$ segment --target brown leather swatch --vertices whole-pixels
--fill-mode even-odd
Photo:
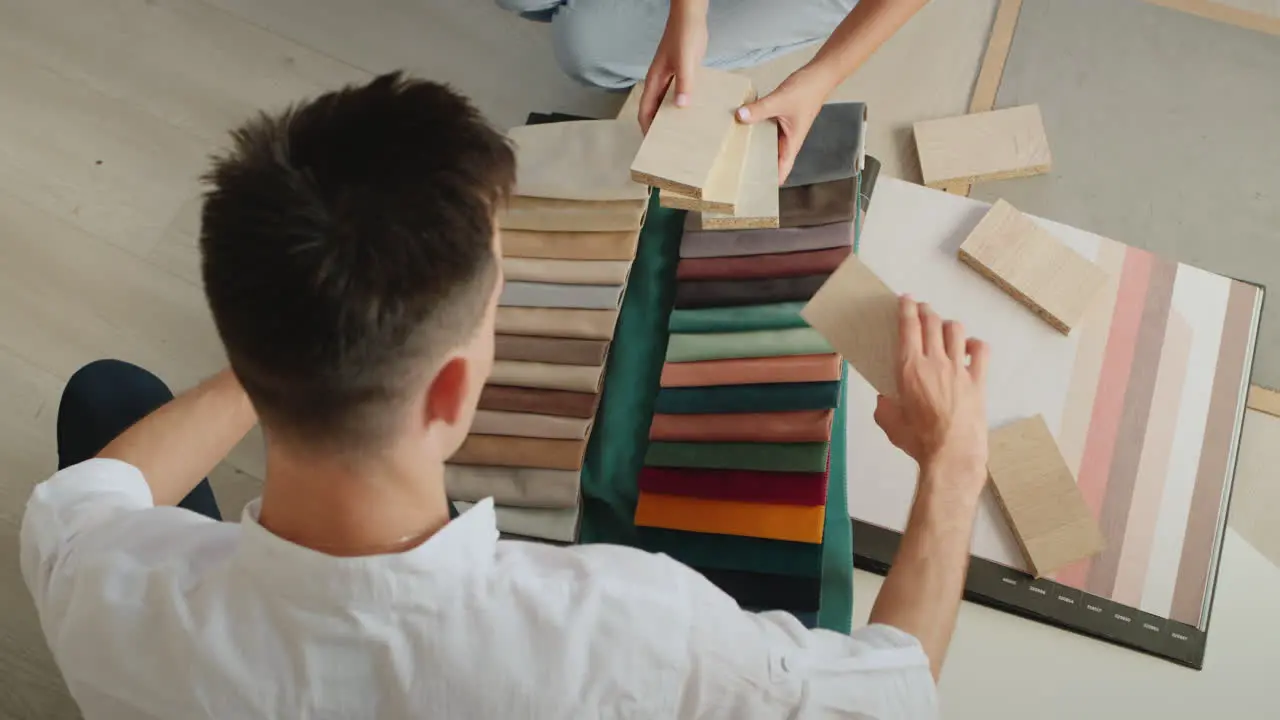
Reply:
[[[599,400],[599,394],[490,385],[486,385],[482,390],[478,407],[487,410],[536,413],[581,418],[590,418],[594,416]]]
[[[829,441],[834,410],[797,411],[752,413],[698,414],[654,414],[649,436],[652,441],[794,443]]]
[[[496,359],[555,363],[571,365],[599,366],[603,365],[607,356],[609,341],[565,338],[550,338],[515,335],[497,335],[495,345]]]
[[[449,460],[453,464],[557,469],[564,470],[577,470],[581,468],[587,443],[586,439],[568,440],[482,435],[472,434],[467,437],[463,444]]]
[[[852,251],[850,245],[828,249],[800,252],[713,258],[687,258],[680,261],[677,267],[677,280],[760,279],[802,276],[816,274],[831,274]]]
[[[800,382],[825,382],[839,380],[841,375],[841,357],[835,354],[759,357],[664,363],[660,383],[662,387],[690,387]]]
[[[504,257],[574,260],[599,260],[630,261],[635,258],[640,230],[609,232],[544,232],[503,229],[501,233],[501,243]]]

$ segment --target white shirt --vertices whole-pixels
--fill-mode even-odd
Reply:
[[[786,613],[749,614],[697,573],[667,557],[616,546],[553,547],[532,543],[499,541],[492,500],[484,500],[424,543],[404,553],[356,558],[333,557],[284,541],[257,524],[258,501],[245,508],[241,523],[219,523],[182,509],[156,506],[139,470],[120,461],[94,459],[62,471],[33,490],[21,531],[21,568],[39,612],[43,630],[72,694],[88,720],[220,718],[696,718],[937,717],[936,696],[926,657],[913,637],[886,626],[864,627],[850,636],[806,629]]]

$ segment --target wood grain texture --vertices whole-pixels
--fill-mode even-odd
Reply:
[[[968,112],[973,113],[984,112],[993,110],[1022,4],[1022,0],[1000,0],[992,25],[991,31],[971,97]],[[946,183],[941,189],[949,193],[968,196],[971,188],[970,184],[965,182]]]
[[[892,398],[898,393],[895,359],[899,343],[899,300],[897,294],[880,280],[856,255],[851,255],[830,277],[801,312],[801,316],[826,339],[877,392]]]
[[[517,169],[516,195],[577,200],[647,200],[649,188],[632,180],[627,168],[640,146],[643,136],[636,122],[623,120],[586,120],[515,127],[507,133],[516,147]]]
[[[1097,554],[1104,546],[1103,537],[1043,417],[1038,415],[999,428],[991,432],[988,465],[992,486],[1033,574],[1040,578],[1071,562]]]
[[[957,182],[968,183],[1028,176],[1049,172],[1052,160],[1040,110],[1037,104],[1018,107],[914,123],[914,131],[924,184],[938,189]]]
[[[637,182],[699,198],[713,181],[717,162],[739,126],[734,117],[735,110],[755,96],[751,81],[746,77],[708,68],[699,68],[696,81],[698,91],[692,94],[689,107],[675,107],[673,90],[668,92],[630,167],[632,178]],[[728,190],[736,190],[736,181]]]
[[[998,200],[969,235],[959,249],[959,259],[996,284],[1063,334],[1068,334],[1080,323],[1088,308],[1106,284],[1107,274],[1102,268],[1073,251],[1007,202]]]
[[[1260,386],[1254,385],[1250,387],[1247,403],[1248,408],[1274,416],[1280,417],[1280,392]]]
[[[749,126],[750,134],[746,163],[738,191],[738,200],[736,209],[729,213],[717,212],[703,212],[700,219],[700,227],[704,230],[760,229],[779,227],[778,142],[778,127],[774,121],[766,121]]]

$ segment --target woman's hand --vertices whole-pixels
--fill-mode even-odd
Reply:
[[[679,107],[687,106],[694,88],[695,73],[701,65],[707,49],[708,35],[706,16],[706,2],[672,2],[666,26],[645,79],[639,106],[638,119],[643,132],[647,132],[671,84],[675,84],[675,104]]]
[[[739,108],[737,115],[740,122],[751,124],[775,118],[779,129],[778,163],[779,167],[779,186],[783,183],[791,171],[801,146],[832,87],[830,81],[820,72],[810,67],[804,67],[792,74],[771,93],[756,101]]]

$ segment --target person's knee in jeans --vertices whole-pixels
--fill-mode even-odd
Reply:
[[[94,456],[123,431],[173,398],[173,394],[164,382],[152,373],[138,366],[117,359],[104,359],[91,362],[77,370],[68,381],[61,396],[57,421],[59,466],[64,467],[84,461]]]

